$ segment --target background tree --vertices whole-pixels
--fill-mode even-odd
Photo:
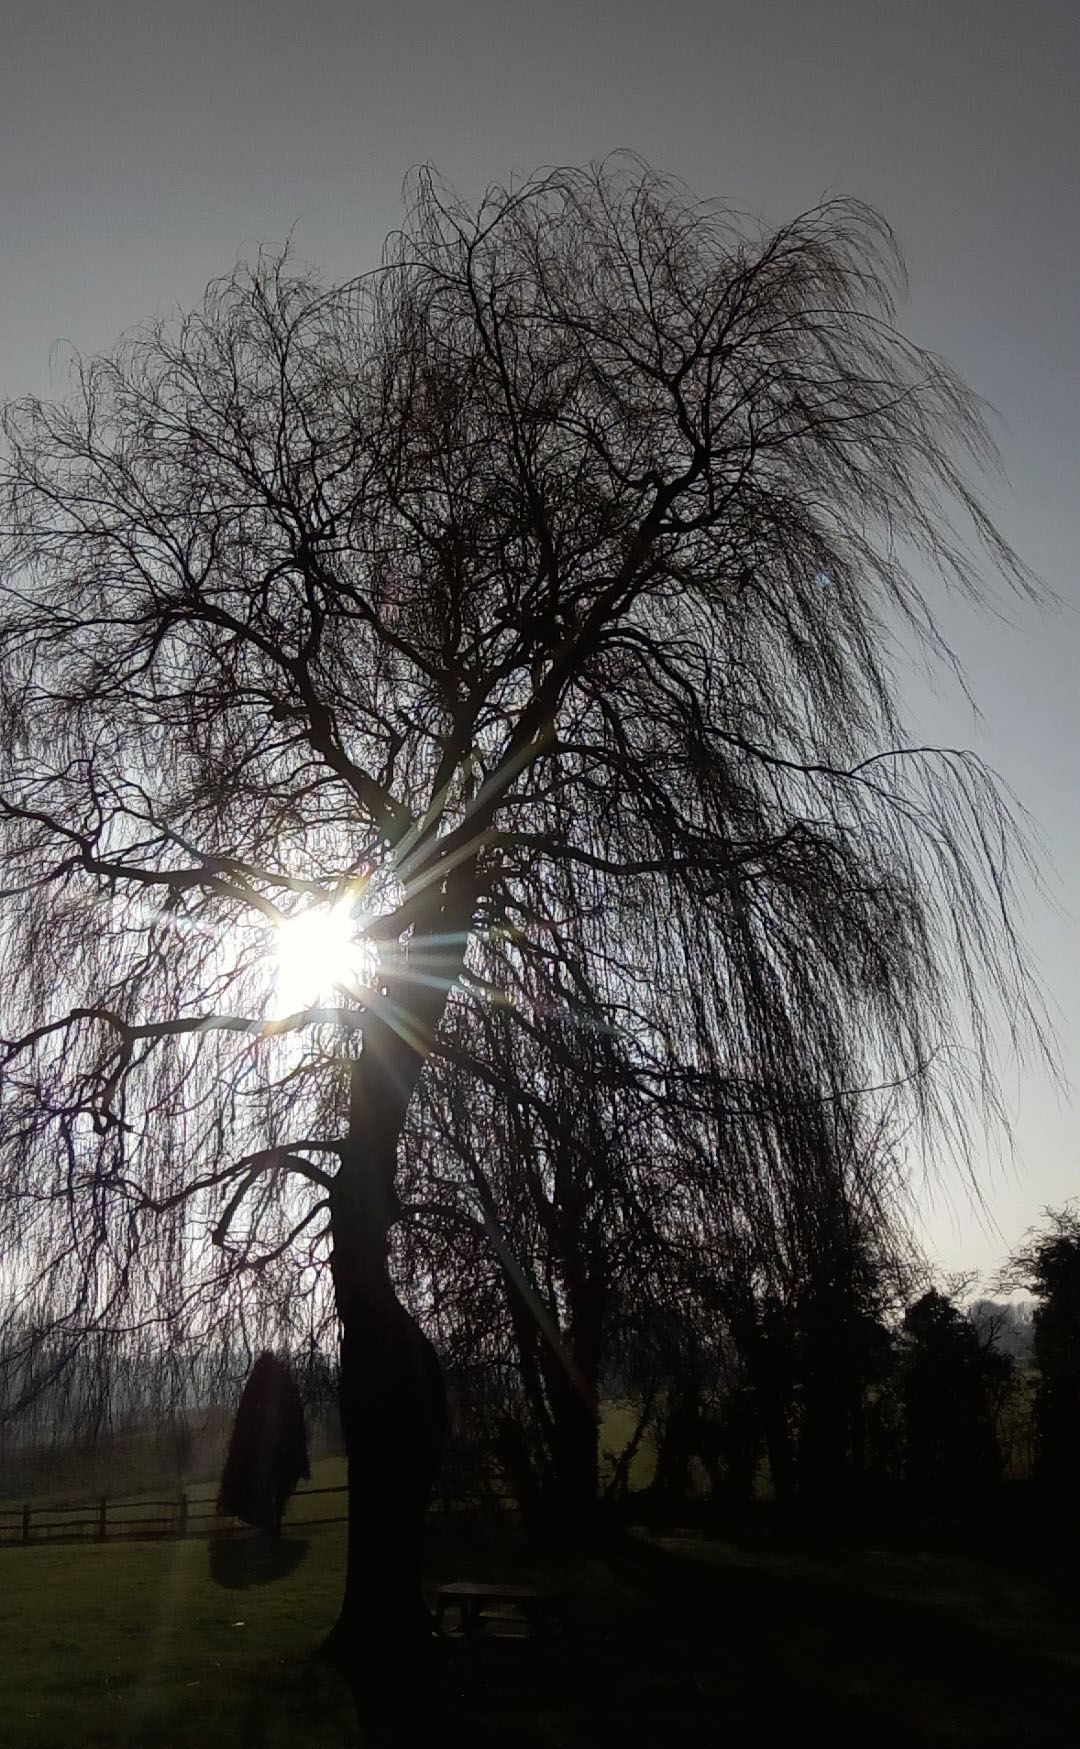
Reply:
[[[504,1324],[507,1358],[518,1383],[518,1407],[502,1423],[499,1442],[520,1494],[527,1463],[535,1504],[578,1527],[588,1519],[597,1500],[599,1400],[616,1328],[635,1295],[640,1299],[662,1252],[664,1178],[655,1091],[648,1088],[604,1005],[579,984],[542,1003],[537,992],[472,1013],[450,1014],[437,1064],[415,1109],[411,1146],[407,1145],[403,1179],[429,1198],[410,1209],[420,1217],[414,1245],[416,1270],[431,1281],[450,1319],[459,1318],[462,1298],[484,1306],[483,1328],[494,1318]],[[462,1244],[472,1235],[471,1269],[463,1268]]]
[[[718,1077],[714,1091],[714,1131],[691,1170],[699,1195],[698,1237],[687,1249],[693,1265],[696,1296],[719,1318],[757,1408],[773,1491],[781,1498],[820,1499],[860,1484],[866,1471],[867,1415],[889,1353],[888,1325],[920,1276],[919,1258],[909,1230],[906,1175],[890,1101],[816,1089],[804,1079],[779,1086],[723,1086]]]
[[[973,1325],[946,1294],[931,1289],[910,1308],[903,1320],[904,1345],[899,1365],[905,1434],[904,1480],[916,1493],[959,1501],[976,1497],[1000,1478],[1000,1454],[996,1432],[997,1409],[1013,1372],[1010,1358],[981,1343]]]
[[[983,1343],[992,1345],[1010,1357],[1019,1368],[1029,1369],[1034,1363],[1033,1301],[1002,1301],[985,1298],[977,1301],[970,1307],[968,1315]]]
[[[872,1397],[883,1389],[893,1365],[893,1327],[898,1308],[909,1300],[923,1267],[907,1221],[907,1185],[886,1113],[871,1125],[863,1108],[832,1114],[828,1125],[803,1122],[805,1171],[787,1253],[793,1267],[787,1303],[795,1354],[795,1409],[798,1491],[805,1501],[830,1504],[868,1482],[868,1422]]]
[[[126,1318],[238,1318],[245,1275],[266,1337],[339,1323],[341,1404],[351,1481],[348,1580],[336,1645],[384,1670],[428,1645],[419,1580],[419,1528],[443,1433],[442,1384],[432,1347],[396,1296],[389,1266],[400,1142],[422,1071],[459,1009],[549,992],[579,970],[642,1065],[843,1099],[870,1082],[903,1081],[920,1115],[963,1119],[967,1064],[992,1100],[992,998],[1021,1029],[1032,1007],[1009,909],[1011,824],[997,789],[972,757],[906,748],[890,685],[894,630],[942,656],[931,599],[938,583],[982,595],[974,548],[1017,589],[1031,581],[985,515],[965,471],[992,454],[978,405],[948,368],[891,326],[899,265],[887,227],[859,204],[833,203],[758,237],[629,160],[558,171],[465,207],[425,174],[379,272],[329,291],[282,260],[264,259],[210,289],[200,309],[76,368],[68,402],[21,401],[5,410],[0,814],[5,852],[2,1216],[26,1327],[83,1332]]]
[[[1035,1475],[1040,1484],[1055,1497],[1072,1497],[1080,1454],[1080,1216],[1073,1207],[1048,1212],[1048,1228],[1031,1233],[1009,1263],[1003,1277],[1005,1286],[1023,1286],[1038,1298],[1034,1314],[1034,1359],[1039,1375],[1035,1396]]]
[[[719,1477],[726,1424],[747,1444],[746,1390],[753,1391],[773,1433],[774,1467],[789,1484],[807,1496],[833,1492],[862,1478],[866,1395],[888,1358],[889,1340],[880,1320],[909,1295],[915,1255],[903,1216],[904,1181],[898,1152],[888,1145],[888,1109],[870,1125],[865,1101],[851,1095],[841,1106],[759,1089],[752,1114],[747,1091],[711,1079],[713,1109],[703,1123],[703,1077],[668,1057],[661,1077],[639,1052],[629,1056],[604,1006],[578,989],[561,992],[538,1029],[521,1004],[451,1014],[436,1065],[415,1107],[403,1159],[403,1194],[415,1223],[401,1259],[405,1277],[425,1284],[438,1318],[439,1346],[463,1366],[492,1365],[491,1335],[500,1330],[501,1377],[516,1383],[489,1429],[519,1498],[580,1525],[597,1503],[597,1399],[629,1390],[655,1431],[658,1454],[655,1493],[672,1503],[684,1499],[693,1458]]]

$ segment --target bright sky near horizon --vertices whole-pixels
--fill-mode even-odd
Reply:
[[[1025,931],[1046,985],[1069,1080],[1080,1026],[1074,874],[1080,855],[1080,811],[1074,765],[1080,718],[1078,415],[1080,404],[1080,109],[1075,102],[1080,16],[1075,0],[665,0],[371,0],[187,0],[7,0],[0,14],[0,396],[63,390],[61,339],[92,353],[147,316],[196,301],[205,283],[253,246],[293,238],[298,254],[335,279],[375,265],[384,235],[399,220],[401,180],[411,165],[430,160],[465,194],[546,163],[581,163],[626,146],[693,187],[779,222],[830,194],[853,194],[877,206],[897,230],[913,288],[899,322],[914,338],[942,352],[1002,416],[998,433],[1009,481],[988,491],[1003,532],[1065,602],[1054,618],[1017,606],[1003,625],[949,605],[943,617],[983,714],[977,719],[955,685],[909,688],[913,736],[974,747],[1001,774],[1041,826],[1055,906],[1032,893]],[[930,1177],[924,1198],[925,1236],[943,1269],[990,1273],[1042,1210],[1080,1192],[1080,1090],[1059,1095],[1044,1072],[1011,1067],[1005,1082],[1015,1121],[1015,1155],[981,1171],[986,1213],[978,1217],[955,1176]]]

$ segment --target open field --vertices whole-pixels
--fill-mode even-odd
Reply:
[[[847,1542],[783,1529],[766,1516],[720,1535],[624,1533],[585,1556],[537,1563],[482,1525],[432,1525],[431,1578],[554,1572],[569,1579],[581,1644],[581,1671],[575,1674],[557,1648],[493,1644],[480,1675],[450,1661],[444,1715],[407,1741],[542,1749],[748,1741],[842,1745],[1074,1745],[1080,1741],[1080,1589],[1077,1585],[1078,1526],[1032,1522],[871,1527]],[[347,1688],[309,1655],[334,1618],[343,1575],[342,1529],[329,1525],[287,1535],[275,1582],[252,1550],[213,1572],[208,1541],[0,1550],[0,1741],[14,1749],[153,1744],[156,1749],[357,1744],[356,1716]]]

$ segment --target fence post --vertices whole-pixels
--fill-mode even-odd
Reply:
[[[22,1512],[22,1542],[24,1545],[29,1543],[30,1539],[30,1529],[31,1509],[29,1505],[24,1505]]]
[[[188,1498],[186,1492],[182,1491],[179,1496],[178,1525],[178,1534],[181,1538],[186,1537],[188,1524]]]
[[[97,1534],[98,1540],[104,1542],[107,1538],[107,1499],[103,1498],[100,1503],[98,1521],[98,1529]]]

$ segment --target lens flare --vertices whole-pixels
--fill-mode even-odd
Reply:
[[[289,1015],[333,999],[343,989],[352,993],[369,985],[377,972],[378,958],[374,947],[364,938],[352,905],[343,902],[333,906],[314,906],[288,918],[275,930],[273,1011],[276,1018]]]

